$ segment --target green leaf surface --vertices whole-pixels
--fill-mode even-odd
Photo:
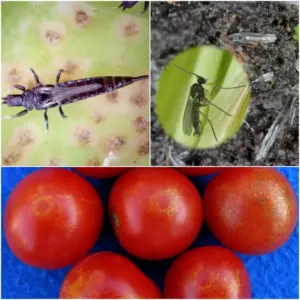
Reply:
[[[159,82],[158,91],[156,97],[156,110],[160,122],[166,133],[172,137],[178,142],[190,148],[212,148],[233,137],[240,128],[244,120],[251,97],[249,89],[249,81],[247,75],[242,66],[233,55],[226,51],[213,46],[200,46],[202,47],[193,48],[180,54],[171,61],[162,72]],[[211,122],[216,134],[218,141],[216,141],[210,124],[203,116],[200,116],[200,120],[203,125],[200,136],[194,136],[193,133],[189,136],[185,135],[182,128],[183,117],[190,90],[191,85],[197,82],[196,76],[187,73],[177,68],[175,64],[186,70],[197,74],[205,78],[208,83],[213,83],[217,85],[203,85],[206,91],[206,98],[211,102],[232,115],[232,118],[216,108],[212,105],[201,107],[201,111]],[[218,88],[218,86],[230,88],[243,85],[245,87],[227,90]]]
[[[299,25],[297,25],[294,29],[294,33],[293,38],[299,42]]]

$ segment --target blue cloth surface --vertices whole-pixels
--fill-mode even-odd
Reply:
[[[297,226],[288,242],[275,252],[270,254],[259,256],[253,256],[239,255],[243,261],[250,275],[252,286],[252,298],[298,298],[299,284],[298,272],[299,258],[298,239],[299,235]],[[60,287],[70,267],[54,271],[47,271],[34,268],[26,265],[19,261],[9,249],[2,229],[2,298],[58,298]],[[91,252],[104,250],[108,250],[123,254],[130,258],[141,270],[151,278],[162,288],[165,275],[173,259],[159,262],[149,262],[140,260],[128,255],[124,249],[119,245],[113,233],[106,214],[104,229],[99,240]],[[3,214],[6,202],[12,190],[19,181],[28,174],[35,170],[35,168],[2,168],[2,227],[3,229]],[[90,183],[94,186],[99,193],[103,202],[107,213],[108,195],[116,179],[107,179],[103,180],[95,179],[88,179]],[[219,245],[204,224],[199,236],[192,246],[192,247],[204,245]],[[298,168],[278,168],[288,179],[292,185],[298,198],[299,198],[298,182]],[[202,196],[206,185],[213,175],[201,177],[190,177],[191,181],[196,185]]]

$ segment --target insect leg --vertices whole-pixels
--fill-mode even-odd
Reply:
[[[67,118],[67,117],[64,113],[61,105],[59,105],[59,110],[60,114],[63,118]]]
[[[229,88],[228,87],[224,87],[216,85],[212,83],[206,83],[208,82],[204,83],[208,85],[213,85],[218,88],[223,89],[233,89],[244,87],[246,87],[246,85],[237,86],[233,87],[229,87]]]
[[[17,85],[13,85],[13,87],[20,90],[24,92],[26,91],[26,88],[24,86],[16,84]]]
[[[23,116],[24,115],[28,113],[29,111],[26,109],[20,112],[15,115],[7,116],[2,116],[2,119],[10,119]]]
[[[204,114],[200,111],[199,112],[209,123],[213,132],[215,138],[218,143],[218,140],[215,132],[213,126],[211,122],[208,118],[209,117],[204,116],[206,115]]]
[[[38,76],[32,68],[30,68],[31,72],[32,72],[35,79],[38,84],[41,84],[39,80],[39,77]]]
[[[59,69],[59,70],[56,76],[56,83],[59,83],[60,78],[61,74],[65,71],[63,69]]]
[[[143,14],[148,10],[149,6],[149,2],[147,1],[145,1],[144,4],[144,8],[141,12],[141,14]]]
[[[49,129],[49,125],[48,121],[47,108],[44,113],[44,120],[45,120],[47,132]]]
[[[204,105],[211,105],[215,107],[224,113],[229,116],[233,116],[232,115],[222,109],[221,108],[210,101],[208,99],[204,98],[202,101]]]

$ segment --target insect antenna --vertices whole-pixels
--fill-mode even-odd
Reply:
[[[198,78],[204,78],[202,77],[201,76],[194,73],[186,70],[175,64],[174,64],[176,67],[189,74],[196,76]]]

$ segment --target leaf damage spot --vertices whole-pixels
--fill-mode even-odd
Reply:
[[[6,65],[2,66],[3,72],[4,81],[8,84],[11,85],[16,84],[20,84],[22,81],[24,71],[17,65]]]
[[[137,133],[141,133],[145,132],[148,128],[149,130],[149,121],[144,118],[145,117],[139,116],[133,121],[133,122],[135,129],[135,130]]]
[[[93,117],[92,115],[92,119],[96,125],[97,124],[98,124],[102,122],[105,117],[104,115],[98,112],[94,112]]]
[[[49,164],[49,166],[59,166],[60,164],[60,159],[57,157],[53,157],[55,158],[50,159]]]
[[[137,93],[139,94],[136,94],[130,98],[130,102],[135,105],[141,108],[147,105],[148,101],[148,98],[143,95],[142,93]]]
[[[17,145],[22,147],[27,146],[33,143],[35,139],[34,140],[34,136],[33,131],[28,128],[24,129],[21,129],[17,134],[17,141],[16,143]]]
[[[76,12],[76,16],[75,20],[78,25],[82,25],[83,26],[88,24],[89,22],[89,17],[85,11],[81,10],[80,10]]]
[[[149,141],[146,142],[140,146],[138,150],[138,154],[141,156],[144,156],[149,154]]]
[[[118,102],[119,92],[115,90],[115,91],[110,92],[106,94],[106,99],[111,103],[116,103]]]
[[[127,37],[131,37],[136,36],[139,32],[140,31],[137,23],[133,22],[131,22],[126,24],[125,25],[123,31],[124,36]]]
[[[94,7],[87,3],[81,2],[61,2],[57,4],[57,9],[58,13],[64,16],[67,16],[74,27],[86,27],[91,21],[91,17],[93,17],[95,13],[95,11]]]
[[[65,37],[67,32],[64,24],[60,22],[54,21],[43,21],[41,25],[40,26],[40,32],[42,36],[42,37],[49,46],[55,46],[60,45],[63,41],[64,37]]]
[[[3,162],[4,160],[4,165],[15,165],[20,161],[22,157],[22,153],[19,151],[15,151],[17,152],[11,151],[13,152],[10,152],[6,155],[4,157]]]
[[[121,136],[118,136],[114,137],[108,141],[108,150],[114,152],[120,151],[121,147],[126,143],[125,138]]]
[[[76,141],[81,145],[86,145],[90,143],[91,141],[91,131],[89,129],[80,127],[76,127],[74,134]]]
[[[100,160],[96,157],[89,159],[86,161],[86,165],[89,166],[101,166],[101,164]]]

